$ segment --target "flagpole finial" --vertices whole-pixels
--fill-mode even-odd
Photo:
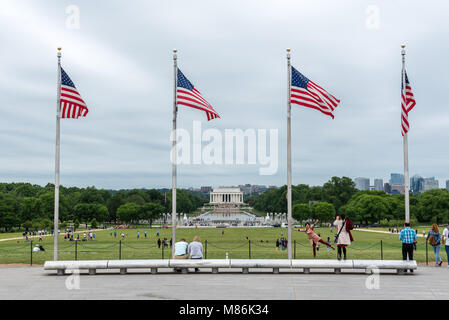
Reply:
[[[61,49],[63,48],[59,47],[56,49],[58,50],[57,55],[59,59],[61,56]]]
[[[403,50],[405,48],[405,44],[402,44],[401,47]]]
[[[177,49],[173,49],[173,53],[177,53]]]
[[[289,54],[291,50],[292,49],[288,48],[286,50]]]

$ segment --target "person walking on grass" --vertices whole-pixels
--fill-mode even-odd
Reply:
[[[432,247],[435,254],[435,266],[441,266],[443,261],[441,260],[439,252],[440,252],[441,240],[441,235],[437,224],[433,224],[430,231],[429,231],[426,239],[430,242],[429,243]]]
[[[312,246],[313,250],[313,257],[315,260],[316,256],[317,246],[320,242],[331,248],[335,250],[335,248],[330,244],[321,239],[321,237],[317,235],[314,231],[315,226],[318,221],[319,221],[317,218],[315,222],[312,226],[308,223],[305,224],[305,229],[298,229],[299,232],[305,232],[307,235]]]
[[[199,236],[195,236],[193,240],[188,246],[188,252],[190,259],[202,259],[203,257],[203,246],[200,240],[200,238]],[[199,268],[195,268],[195,272],[199,272]]]
[[[406,261],[408,260],[411,261],[413,260],[413,253],[417,239],[417,235],[416,231],[410,228],[410,223],[406,222],[404,225],[404,229],[401,230],[399,235],[399,239],[402,243],[402,252],[403,260]],[[413,273],[413,269],[410,269],[410,272]],[[403,271],[407,272],[407,269]]]
[[[448,266],[447,266],[449,269],[449,220],[447,224],[447,225],[443,232],[443,241],[445,244],[445,249],[447,257],[448,262]]]
[[[353,225],[352,221],[346,218],[345,214],[341,214],[341,216],[337,216],[333,224],[337,229],[337,234],[334,241],[337,243],[338,250],[337,255],[337,260],[341,260],[343,252],[343,259],[346,260],[347,258],[346,247],[352,243],[353,239],[352,235],[350,231],[353,229]]]

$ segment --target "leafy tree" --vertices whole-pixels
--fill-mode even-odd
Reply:
[[[88,222],[95,218],[98,222],[99,221],[103,222],[107,220],[108,216],[108,211],[106,206],[101,204],[95,203],[80,203],[75,206],[73,211],[75,218],[85,222],[87,227]]]
[[[151,228],[153,221],[161,216],[164,210],[164,207],[159,204],[153,203],[147,203],[142,206],[141,207],[141,211],[140,218],[144,220],[148,220],[150,224],[150,228]]]
[[[419,196],[419,200],[418,205],[416,216],[419,222],[432,222],[439,223],[446,222],[449,218],[449,191],[440,189],[433,189],[425,192]]]
[[[27,231],[32,228],[32,222],[28,220],[22,223],[22,227],[25,228],[26,232]]]
[[[13,191],[16,196],[21,197],[34,197],[36,194],[36,188],[29,183],[20,183],[15,186],[14,191]]]
[[[54,214],[54,191],[47,191],[39,196],[39,200],[40,216],[43,217],[47,217],[53,220]],[[68,207],[66,201],[66,197],[62,194],[60,194],[59,199],[59,218],[62,220],[66,220],[68,217]]]
[[[83,203],[96,204],[105,204],[106,202],[104,198],[103,197],[104,193],[100,190],[99,190],[94,187],[89,187],[87,188],[82,190],[79,201]]]
[[[117,210],[117,218],[121,221],[127,223],[134,222],[138,220],[139,219],[139,215],[141,211],[141,206],[131,202],[130,202],[120,206]]]
[[[107,205],[109,213],[109,220],[111,221],[115,221],[116,219],[117,210],[121,205],[125,203],[125,201],[126,193],[122,190],[120,190],[112,195],[110,199],[107,201]]]
[[[97,220],[94,218],[93,218],[90,223],[92,228],[97,228],[98,224]]]
[[[312,211],[314,215],[314,217],[324,222],[328,222],[334,219],[336,211],[334,205],[330,203],[324,202],[317,202],[319,203],[315,203],[312,207]]]
[[[327,182],[323,186],[322,190],[323,200],[333,204],[336,210],[337,210],[343,205],[347,203],[350,199],[357,191],[355,187],[355,183],[350,178],[346,177],[341,178],[334,176]]]
[[[31,220],[37,217],[41,217],[40,208],[40,203],[38,198],[31,197],[27,197],[25,198],[24,198],[20,205],[19,212],[19,214],[21,221]]]
[[[352,216],[354,220],[357,220],[363,223],[367,224],[379,222],[389,212],[390,208],[387,200],[383,197],[379,195],[361,192],[357,196],[352,199],[351,200],[346,207],[347,212]]]
[[[73,225],[74,225],[74,229],[76,229],[74,231],[78,228],[80,224],[79,220],[77,219],[75,219]]]
[[[17,215],[16,203],[13,196],[6,194],[7,195],[0,194],[0,228],[4,228],[6,232],[7,231],[16,226],[20,224],[20,221]]]
[[[293,205],[292,210],[292,214],[293,218],[299,221],[303,221],[311,218],[312,211],[309,205],[308,204],[300,203],[298,204]]]
[[[54,225],[54,221],[50,220],[50,219],[46,217],[44,218],[40,221],[41,225],[42,228],[47,229],[52,229]]]

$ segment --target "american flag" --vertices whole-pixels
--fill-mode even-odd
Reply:
[[[203,98],[201,94],[191,83],[184,75],[178,67],[177,78],[177,104],[186,106],[194,108],[205,111],[207,116],[207,119],[210,120],[220,117],[211,105]]]
[[[402,90],[401,99],[401,117],[402,135],[404,136],[409,131],[409,127],[408,114],[416,104],[413,93],[412,94],[411,88],[406,72],[404,72],[405,74],[405,80],[406,86],[405,91],[404,93],[403,82],[402,80],[401,85]]]
[[[74,84],[62,67],[61,68],[61,87],[60,98],[61,118],[72,118],[76,119],[81,116],[84,117],[88,114],[88,109],[84,101],[81,97],[79,93]]]
[[[307,78],[292,66],[291,69],[291,103],[315,109],[333,118],[334,118],[333,112],[339,103],[340,101],[313,82]]]

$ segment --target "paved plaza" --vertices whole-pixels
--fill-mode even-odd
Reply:
[[[170,269],[160,269],[161,273],[154,275],[131,269],[129,274],[121,275],[113,271],[99,271],[97,275],[88,275],[83,271],[76,282],[73,276],[56,276],[56,272],[44,270],[42,266],[8,266],[0,268],[0,299],[164,299],[193,299],[197,300],[220,299],[281,300],[304,299],[359,299],[449,299],[449,267],[420,267],[411,275],[381,274],[377,282],[364,273],[344,273],[337,275],[330,272],[318,271],[309,274],[289,273],[272,274],[267,270],[257,270],[253,273],[245,274],[235,271],[217,274],[206,272],[183,274],[174,274]],[[73,288],[79,282],[79,289],[68,289],[66,283]],[[367,287],[366,282],[371,284],[372,290]]]

